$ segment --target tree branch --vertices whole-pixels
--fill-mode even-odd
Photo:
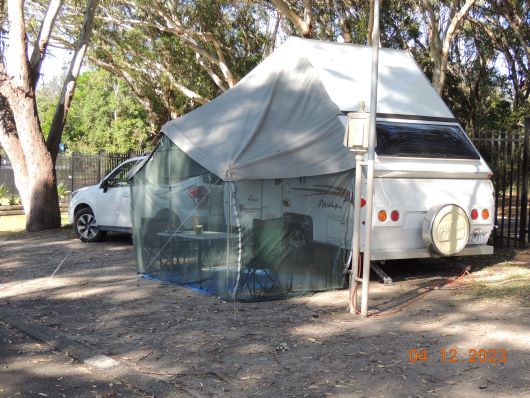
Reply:
[[[180,92],[193,101],[200,104],[206,104],[209,100],[192,90],[179,83],[172,73],[168,70],[166,66],[159,63],[155,63],[155,65],[159,70],[164,72],[168,77],[173,87]]]
[[[31,85],[28,79],[29,75],[29,68],[27,56],[27,42],[24,17],[24,4],[23,0],[8,0],[8,17],[10,29],[9,34],[9,52],[13,54],[10,58],[12,69],[15,73],[15,77],[12,81],[18,89],[25,91],[29,95],[33,95],[29,92],[31,89]]]
[[[152,134],[156,134],[163,123],[167,121],[160,118],[158,113],[155,111],[155,107],[150,98],[143,93],[136,81],[126,70],[113,64],[105,62],[98,58],[89,56],[90,60],[92,63],[113,74],[122,78],[126,82],[134,96],[148,113],[152,130]]]
[[[460,24],[467,14],[469,10],[475,2],[475,0],[466,0],[466,2],[462,8],[457,12],[451,20],[450,24],[448,27],[444,36],[443,45],[443,49],[448,52],[449,46],[455,35]]]
[[[150,27],[167,33],[171,33],[180,38],[186,47],[192,50],[200,57],[218,67],[222,74],[223,78],[230,88],[236,84],[236,80],[229,68],[226,62],[220,45],[214,35],[208,32],[199,31],[184,28],[179,20],[171,13],[164,13],[159,7],[155,7],[155,10],[150,9],[142,9],[147,13],[155,12],[165,23],[165,25],[137,19],[122,19],[116,18],[108,14],[102,20],[109,21],[123,25]],[[221,90],[226,91],[226,87],[217,74],[213,73],[211,68],[203,61],[198,63],[211,76],[213,81]],[[198,39],[204,42],[212,44],[216,50],[215,54],[210,53],[206,48],[197,41]]]
[[[87,4],[83,24],[80,31],[78,40],[63,87],[50,128],[46,144],[54,162],[57,156],[64,126],[75,89],[76,83],[88,46],[93,26],[94,16],[99,0],[87,0]]]
[[[304,36],[304,32],[305,26],[304,21],[290,6],[286,1],[282,0],[271,0],[272,2],[277,8],[282,15],[292,22],[295,28],[301,36]]]
[[[333,0],[333,6],[339,18],[339,23],[344,41],[344,42],[349,43],[353,43],[353,37],[350,25],[349,24],[343,7],[343,3],[339,4],[337,0]]]
[[[34,44],[32,54],[30,60],[30,68],[31,72],[30,77],[33,89],[35,89],[39,79],[41,66],[45,56],[46,51],[56,19],[62,6],[64,0],[51,0],[44,19],[41,24],[39,34]]]
[[[522,33],[520,27],[523,23],[520,17],[516,14],[511,5],[509,1],[507,1],[502,3],[501,12],[508,22],[513,31],[520,43],[525,53],[528,62],[530,65],[530,48],[529,41],[524,38]]]

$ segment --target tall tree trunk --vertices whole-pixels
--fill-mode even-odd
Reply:
[[[0,127],[0,141],[5,148],[6,152],[12,163],[15,176],[15,182],[23,203],[26,216],[26,230],[35,231],[60,227],[60,217],[56,178],[54,170],[54,163],[51,156],[46,147],[40,127],[35,100],[34,92],[24,92],[20,90],[13,90],[9,96],[4,97],[5,101],[2,108],[2,113],[7,114],[12,113],[17,132],[16,136]]]
[[[12,164],[14,176],[15,184],[18,187],[25,187],[28,177],[28,173],[23,151],[17,134],[15,121],[7,99],[4,95],[0,94],[0,143],[8,155]],[[29,196],[25,189],[19,191],[23,203],[29,203]],[[1,84],[5,84],[4,80]]]
[[[52,124],[48,145],[44,139],[38,114],[35,91],[40,68],[54,23],[62,4],[62,0],[53,0],[47,11],[35,44],[38,48],[33,53],[31,63],[28,56],[23,0],[8,0],[9,40],[9,57],[0,56],[0,141],[13,165],[16,185],[20,193],[26,216],[26,231],[36,231],[60,227],[60,216],[55,167],[55,160],[64,122],[75,84],[75,79],[81,65],[90,33],[97,0],[88,0],[89,16],[85,15],[85,20],[80,37],[80,43],[76,50],[68,78],[58,108],[62,105],[61,115],[62,125]],[[6,63],[10,64],[13,75],[9,75]]]
[[[8,5],[10,60],[13,64],[14,76],[9,79],[3,66],[0,68],[1,82],[0,94],[4,97],[3,111],[5,115],[12,113],[16,132],[16,136],[5,129],[5,125],[0,126],[0,140],[9,144],[6,148],[7,155],[12,159],[17,176],[17,187],[20,193],[26,216],[26,230],[33,231],[60,227],[60,217],[54,163],[47,149],[41,129],[37,109],[34,86],[29,61],[27,55],[27,42],[24,17],[24,5],[22,0],[9,0]]]

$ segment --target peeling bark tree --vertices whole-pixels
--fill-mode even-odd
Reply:
[[[300,16],[289,1],[285,0],[272,0],[272,2],[277,8],[280,13],[291,22],[298,33],[303,37],[309,38],[312,37],[312,16],[313,18],[312,10],[313,0],[303,0],[303,14],[304,15]]]
[[[422,0],[418,2],[424,11],[426,21],[429,27],[429,51],[433,64],[433,75],[432,82],[438,94],[441,95],[443,91],[449,59],[449,52],[453,41],[459,31],[462,22],[465,18],[468,12],[475,2],[475,0],[466,0],[464,5],[458,10],[459,0],[451,0],[448,6],[448,15],[444,22],[441,17],[440,12],[440,8],[436,9],[435,5],[441,2],[430,0]]]
[[[13,166],[15,183],[20,193],[26,216],[26,230],[35,231],[60,227],[60,217],[55,168],[55,163],[67,112],[74,92],[76,79],[79,72],[90,36],[96,7],[99,0],[88,0],[83,25],[69,71],[50,131],[46,143],[40,124],[36,100],[36,89],[40,70],[57,16],[63,4],[63,0],[51,0],[40,28],[39,34],[35,41],[31,58],[27,54],[28,47],[24,14],[24,0],[8,0],[9,43],[9,57],[2,56],[0,67],[0,143],[4,148]]]

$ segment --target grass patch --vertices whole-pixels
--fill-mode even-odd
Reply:
[[[11,215],[9,216],[0,216],[0,234],[4,234],[3,235],[12,233],[25,232],[25,215]],[[61,213],[61,226],[68,225],[68,217],[67,213]]]
[[[491,267],[485,272],[474,274],[478,278],[471,284],[471,292],[477,297],[489,300],[508,299],[513,299],[530,303],[530,268],[525,266],[515,265],[508,263]]]
[[[9,216],[0,216],[0,232],[17,232],[25,229],[25,215],[11,215]]]

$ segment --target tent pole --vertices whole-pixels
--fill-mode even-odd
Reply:
[[[371,256],[371,252],[373,217],[373,193],[374,167],[376,132],[377,98],[378,74],[379,48],[380,34],[379,30],[380,8],[380,0],[374,0],[374,10],[372,42],[372,62],[371,85],[370,115],[369,136],[368,142],[366,182],[366,205],[365,238],[363,265],[363,274],[361,304],[361,317],[368,317],[368,299]]]

